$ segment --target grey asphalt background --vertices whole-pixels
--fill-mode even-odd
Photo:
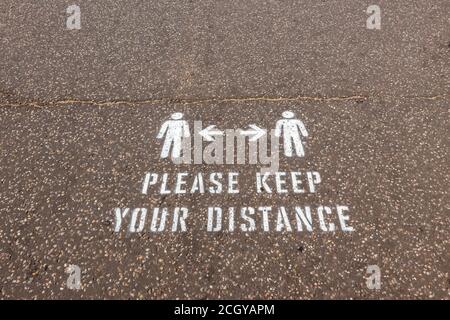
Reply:
[[[134,1],[81,1],[82,29],[74,32],[65,28],[67,1],[4,1],[0,5],[0,298],[25,298],[373,298],[449,298],[449,167],[448,150],[450,66],[450,1],[442,1]],[[266,196],[245,189],[240,195],[168,196],[140,195],[140,186],[145,172],[239,171],[245,181],[255,174],[257,166],[177,166],[159,159],[160,143],[155,137],[160,126],[174,111],[183,111],[189,121],[198,120],[224,128],[241,128],[253,122],[272,128],[282,111],[290,109],[304,122],[310,134],[304,159],[282,159],[281,168],[286,171],[316,169],[324,180],[316,194],[299,196]],[[268,205],[345,204],[349,206],[353,233],[240,233],[211,234],[193,227],[200,225],[201,213],[211,202],[219,206]],[[185,234],[114,234],[112,207],[164,206],[187,205],[193,213],[192,228]],[[67,290],[65,267],[73,263],[82,268],[82,290]],[[381,291],[368,290],[365,283],[367,265],[379,264],[382,274]],[[379,4],[382,10],[382,29],[377,31],[365,29],[368,5]]]

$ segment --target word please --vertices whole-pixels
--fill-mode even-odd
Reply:
[[[160,174],[156,173],[146,173],[142,185],[142,193],[147,195],[150,189],[157,194],[171,194],[202,193],[220,194],[222,193],[235,194],[239,193],[239,173],[233,172],[226,173],[216,172],[208,174],[198,173],[191,174],[183,172],[171,175],[167,173]],[[321,181],[320,173],[314,171],[309,171],[305,172],[289,172],[263,173],[257,172],[254,181],[254,187],[257,193],[315,193],[318,185]]]

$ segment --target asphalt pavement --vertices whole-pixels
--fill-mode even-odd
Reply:
[[[448,299],[450,279],[449,198],[450,2],[445,0],[372,2],[362,1],[78,1],[82,28],[70,31],[66,27],[68,1],[1,1],[0,10],[0,299],[118,298],[123,299],[333,299]],[[272,159],[276,169],[264,181],[262,169],[269,167],[261,155],[251,164],[250,140],[254,137],[261,147],[281,127],[280,144]],[[244,138],[244,163],[237,163],[238,147],[231,151],[219,143],[228,131]],[[381,30],[366,29],[366,8],[373,3],[381,7]],[[183,163],[174,162],[177,137],[194,143],[181,154],[192,156]],[[80,288],[74,284],[79,269]],[[214,148],[210,160],[207,148]]]

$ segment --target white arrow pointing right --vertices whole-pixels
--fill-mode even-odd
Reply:
[[[249,138],[249,141],[256,141],[266,134],[266,130],[259,127],[256,125],[252,124],[248,126],[253,130],[246,130],[248,131],[240,130],[240,134],[242,135],[249,136],[253,136]]]

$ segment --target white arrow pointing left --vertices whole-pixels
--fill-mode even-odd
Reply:
[[[213,125],[211,125],[206,128],[200,131],[199,132],[200,135],[207,141],[211,142],[215,140],[213,136],[216,136],[223,135],[223,132],[215,128],[217,126]]]

